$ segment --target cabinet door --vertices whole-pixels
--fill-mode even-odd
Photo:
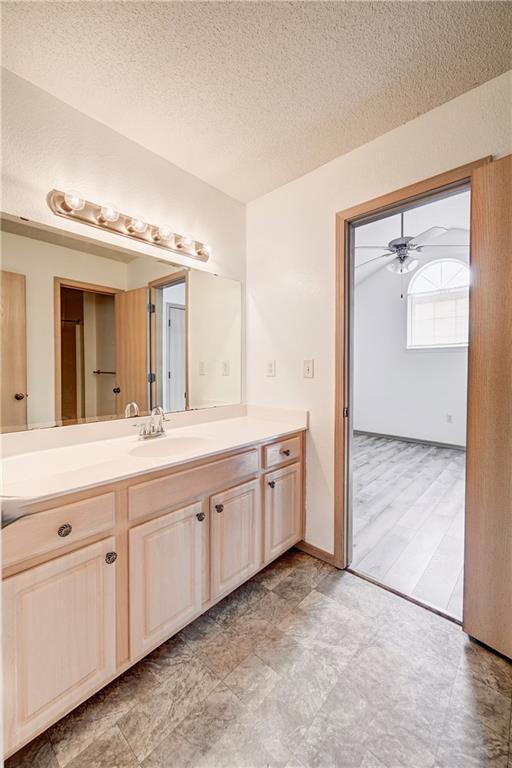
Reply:
[[[104,683],[116,670],[115,603],[115,564],[106,562],[106,554],[115,550],[114,537],[102,541],[28,570],[5,580],[3,584],[3,631],[5,742],[6,750],[10,750],[62,715]]]
[[[130,579],[130,629],[131,657],[138,657],[168,638],[201,612],[202,591],[203,536],[207,521],[200,502],[179,510],[175,511],[131,529],[129,533]]]
[[[302,504],[301,481],[301,467],[298,463],[268,474],[264,477],[265,489],[265,563],[270,561],[302,539]]]
[[[229,592],[242,583],[260,568],[261,563],[263,522],[260,499],[259,482],[255,480],[211,497],[210,511],[211,525],[211,534],[212,590],[213,600]]]

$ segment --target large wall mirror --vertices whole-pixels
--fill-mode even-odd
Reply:
[[[2,263],[0,277],[1,311],[1,395],[0,426],[2,432],[89,422],[125,416],[126,405],[135,402],[142,416],[158,405],[168,412],[241,403],[241,283],[197,269],[187,269],[166,261],[49,230],[42,230],[10,218],[2,218]]]

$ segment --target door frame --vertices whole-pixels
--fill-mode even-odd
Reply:
[[[61,384],[61,287],[68,288],[88,292],[110,295],[114,295],[123,292],[123,289],[83,282],[62,277],[54,276],[54,370],[55,380],[54,384],[55,398],[55,416],[56,426],[61,426],[70,424],[70,422],[63,423],[62,419],[61,396],[62,395]],[[109,419],[112,417],[99,417],[96,419],[88,419],[80,418],[72,422],[78,424]]]
[[[470,184],[473,171],[492,161],[492,156],[487,156],[475,161],[396,190],[336,213],[336,305],[335,328],[335,411],[334,434],[334,566],[343,569],[349,567],[352,531],[352,520],[350,498],[350,466],[349,443],[352,424],[350,379],[352,367],[352,353],[351,334],[353,306],[352,273],[353,269],[349,239],[351,225],[392,211],[397,208],[418,202],[427,198],[451,191],[465,184]],[[468,398],[473,390],[468,387]],[[471,310],[471,296],[470,292],[470,314]]]

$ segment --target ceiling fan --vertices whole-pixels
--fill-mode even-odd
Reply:
[[[356,250],[365,249],[382,249],[386,252],[365,262],[356,265],[356,269],[367,265],[384,258],[389,258],[394,253],[395,257],[385,266],[389,271],[401,275],[412,271],[419,265],[419,260],[415,255],[419,256],[424,248],[439,247],[445,248],[464,247],[469,246],[469,230],[461,228],[449,228],[434,226],[414,237],[404,236],[404,213],[401,212],[401,236],[393,239],[385,246],[375,245],[354,246]],[[439,237],[450,232],[460,234],[462,239],[467,239],[466,243],[437,243],[433,242]]]

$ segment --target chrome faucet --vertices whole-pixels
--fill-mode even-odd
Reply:
[[[138,404],[134,401],[130,401],[125,407],[124,414],[125,418],[138,417],[140,414],[140,410]]]
[[[165,420],[165,414],[163,408],[159,406],[152,408],[150,420],[141,425],[139,433],[139,439],[144,440],[165,435],[165,429],[163,423]]]

